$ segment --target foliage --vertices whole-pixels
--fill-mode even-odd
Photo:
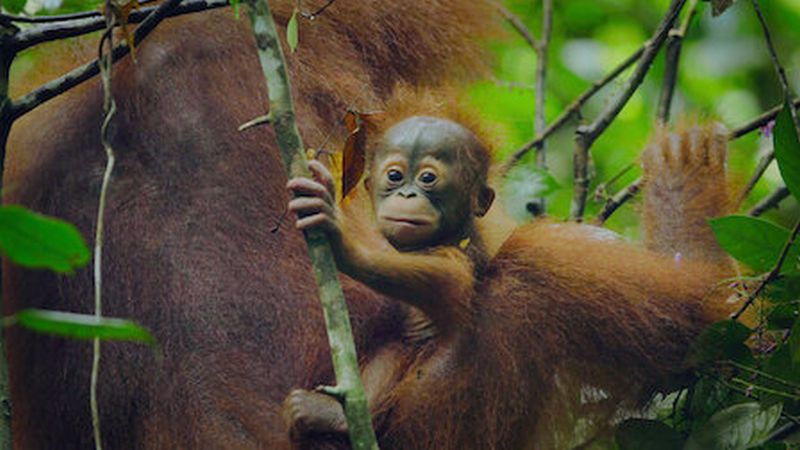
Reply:
[[[800,277],[798,273],[799,244],[795,242],[789,249],[784,262],[753,305],[751,327],[729,320],[712,325],[699,337],[686,359],[695,368],[693,380],[672,396],[665,413],[652,418],[624,421],[618,429],[616,446],[621,449],[744,448],[787,449],[782,429],[798,422],[800,410]],[[717,0],[702,2],[683,42],[672,117],[713,118],[732,128],[742,125],[769,108],[784,103],[784,97],[750,1]],[[722,247],[755,275],[729,281],[732,294],[741,303],[774,268],[788,241],[798,217],[797,199],[800,194],[800,148],[789,111],[785,109],[770,127],[731,142],[729,169],[733,183],[742,187],[754,171],[755,163],[774,147],[777,158],[741,206],[743,212],[785,182],[793,196],[765,215],[763,219],[737,215],[712,220],[711,225]],[[669,2],[665,0],[573,0],[556,3],[549,63],[545,114],[549,123],[593,83],[635,51],[654,29]],[[493,45],[498,60],[494,80],[479,83],[470,88],[470,99],[481,110],[484,120],[504,138],[497,147],[497,159],[504,160],[533,137],[536,52],[509,26],[509,38]],[[606,199],[641,175],[638,167],[626,170],[637,158],[653,130],[667,62],[660,55],[645,81],[617,119],[592,148],[592,189],[607,183],[608,194],[601,190],[596,202],[587,204],[587,217],[595,216]],[[581,108],[582,119],[576,119],[547,140],[549,172],[562,188],[546,190],[548,213],[558,218],[567,217],[571,201],[573,139],[577,125],[592,121],[618,92],[629,73],[630,69]],[[777,50],[796,93],[800,88],[800,57],[800,3],[792,0],[760,1]],[[531,152],[507,178],[503,201],[517,218],[526,216],[524,205],[543,194],[526,181],[535,161]],[[541,29],[541,1],[507,0],[506,4],[537,36]],[[606,225],[634,239],[638,237],[638,220],[635,202],[628,202]]]
[[[0,251],[13,262],[25,267],[51,270],[58,273],[72,274],[76,270],[86,265],[90,259],[90,253],[81,234],[72,224],[58,219],[41,215],[17,205],[0,206]],[[4,325],[16,324],[36,332],[80,339],[127,340],[155,345],[155,340],[145,329],[128,320],[95,317],[90,315],[32,309],[27,309],[5,319]]]

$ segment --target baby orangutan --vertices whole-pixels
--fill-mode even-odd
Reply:
[[[475,227],[474,218],[485,215],[494,200],[494,191],[486,185],[490,159],[488,151],[470,130],[450,120],[416,115],[391,127],[372,154],[365,183],[373,207],[375,225],[390,245],[377,249],[348,228],[348,220],[338,209],[334,200],[334,183],[330,173],[318,160],[308,163],[314,179],[298,178],[290,180],[287,186],[297,197],[289,201],[289,210],[298,214],[297,228],[303,230],[319,227],[327,232],[340,270],[380,292],[416,308],[408,308],[404,333],[406,342],[424,341],[434,336],[443,337],[469,322],[475,275],[487,263],[487,256]],[[340,404],[328,395],[297,389],[291,393],[285,403],[285,415],[294,438],[313,433],[347,432]],[[387,346],[362,367],[362,376],[371,408],[380,402],[402,370],[401,344]]]

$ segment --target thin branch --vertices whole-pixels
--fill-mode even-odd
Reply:
[[[637,195],[641,188],[643,180],[639,177],[612,197],[607,200],[600,213],[596,217],[594,221],[594,225],[601,225],[605,223],[605,221],[625,203]]]
[[[784,103],[781,103],[748,122],[734,129],[730,133],[730,139],[737,139],[757,130],[766,125],[771,121],[775,120],[777,116],[783,108]],[[792,103],[796,107],[794,108],[800,107],[800,98],[796,98]]]
[[[104,29],[104,20],[101,14],[94,13],[84,18],[80,18],[50,23],[46,23],[30,29],[21,31],[10,39],[10,45],[17,52],[42,43],[82,35]],[[174,16],[227,6],[231,3],[227,0],[187,0],[178,7],[173,9],[169,15]],[[141,23],[162,5],[146,7],[131,13],[128,19],[128,23]]]
[[[306,12],[300,11],[300,15],[304,18],[311,20],[315,20],[318,16],[322,14],[332,5],[337,1],[335,0],[328,0],[328,2],[319,8],[315,11],[310,13]]]
[[[755,217],[762,215],[765,212],[773,208],[777,208],[780,202],[789,196],[790,192],[786,186],[781,186],[775,190],[752,207],[748,213],[748,215]]]
[[[530,151],[566,124],[571,119],[577,115],[586,102],[590,99],[598,92],[614,80],[622,73],[640,59],[644,51],[644,46],[642,46],[605,76],[601,79],[595,82],[569,105],[544,131],[512,154],[504,163],[499,172],[503,176]]]
[[[14,101],[11,110],[11,119],[15,120],[47,101],[91,78],[99,73],[99,60],[95,60],[75,69],[64,75],[43,85],[17,100]],[[167,0],[156,8],[137,28],[134,34],[134,44],[138,45],[161,21],[170,15],[182,0]],[[116,62],[130,52],[130,47],[124,42],[114,48],[112,52],[112,62]],[[207,4],[218,0],[189,0],[189,2]]]
[[[115,155],[110,141],[109,132],[111,122],[116,112],[116,105],[112,92],[112,74],[113,62],[110,54],[113,49],[113,31],[116,19],[106,0],[106,10],[104,19],[106,23],[105,31],[100,41],[99,48],[100,73],[102,81],[103,93],[103,106],[104,116],[100,133],[101,142],[107,157],[106,165],[102,180],[98,203],[94,252],[94,290],[95,308],[94,315],[98,318],[102,318],[102,255],[104,236],[104,221],[108,190],[115,161]],[[90,403],[95,446],[95,450],[102,450],[102,441],[100,419],[97,397],[97,387],[101,354],[101,345],[99,337],[93,340],[93,356],[90,383]]]
[[[793,105],[793,97],[785,71],[780,62],[775,48],[766,22],[761,11],[757,0],[752,0],[752,4],[761,25],[769,53],[773,62],[783,90],[784,96],[784,101],[789,104]],[[798,120],[796,108],[794,106],[789,109],[798,135],[800,135],[800,123]]]
[[[743,305],[735,313],[731,315],[731,319],[736,320],[745,312],[769,283],[777,279],[780,274],[781,268],[800,230],[800,219],[795,225],[791,232],[790,236],[785,244],[775,265],[761,280],[754,290],[751,291]]]
[[[666,44],[665,57],[666,62],[661,94],[659,101],[657,117],[659,122],[663,124],[668,122],[677,81],[678,70],[680,63],[680,58],[683,40],[690,24],[696,14],[698,0],[691,0],[686,16],[680,25],[676,24],[675,28],[670,31]]]
[[[687,0],[673,0],[665,16],[657,28],[652,38],[645,44],[642,56],[634,72],[628,81],[623,91],[591,125],[579,127],[576,133],[576,148],[573,160],[574,164],[574,192],[571,210],[571,218],[580,222],[583,218],[590,180],[588,175],[589,151],[594,142],[608,127],[627,103],[642,82],[649,70],[655,57],[665,40],[669,31]]]
[[[754,173],[750,178],[738,197],[735,204],[735,209],[738,209],[751,192],[757,183],[766,171],[769,166],[774,159],[775,155],[774,149],[772,149],[759,159]]]
[[[537,48],[537,63],[535,85],[536,100],[534,124],[534,135],[541,135],[544,131],[546,127],[545,105],[546,103],[546,86],[548,57],[548,53],[552,30],[553,0],[543,0],[542,33],[541,39]],[[547,171],[546,158],[546,142],[544,139],[535,147],[537,168]],[[546,207],[545,198],[541,197],[539,200],[540,215],[546,213]]]
[[[537,53],[540,46],[536,39],[533,36],[531,32],[519,17],[506,8],[505,6],[498,2],[494,2],[495,7],[500,13],[512,26]]]
[[[11,23],[31,23],[33,24],[42,23],[62,22],[92,17],[103,17],[103,13],[97,9],[93,11],[84,11],[75,13],[56,15],[26,16],[7,14],[0,14],[0,22]],[[141,5],[152,3],[157,0],[143,0],[138,3]]]

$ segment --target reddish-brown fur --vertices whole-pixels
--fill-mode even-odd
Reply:
[[[162,363],[147,349],[124,343],[104,343],[99,387],[105,448],[286,448],[289,444],[279,412],[281,402],[290,389],[331,382],[330,358],[303,241],[286,219],[276,234],[269,231],[282,217],[286,204],[285,179],[269,127],[237,133],[238,125],[264,113],[264,84],[247,28],[225,11],[171,20],[137,49],[138,66],[123,61],[114,72],[118,110],[114,133],[118,161],[109,202],[104,276],[105,314],[135,319],[153,330],[163,349]],[[478,283],[472,323],[462,331],[417,347],[403,347],[402,376],[376,420],[383,449],[552,448],[570,433],[553,408],[588,382],[610,394],[607,402],[569,404],[569,411],[613,410],[617,405],[636,405],[642,396],[683,370],[680,363],[689,343],[704,325],[723,314],[722,308],[705,296],[723,272],[718,261],[691,262],[692,248],[705,248],[698,255],[716,254],[708,238],[693,239],[682,262],[623,243],[592,239],[584,227],[538,223],[515,230]],[[336,124],[348,105],[365,111],[381,109],[398,82],[417,86],[435,84],[475,61],[474,33],[485,30],[490,12],[484,3],[453,0],[422,2],[369,2],[338,1],[316,22],[301,22],[299,50],[290,60],[301,130],[308,146],[323,142],[332,131],[339,141],[347,132]],[[14,126],[9,144],[4,199],[75,222],[86,236],[91,236],[104,155],[99,143],[101,96],[98,80],[94,81],[32,113]],[[35,335],[12,327],[8,333],[16,448],[91,448],[92,442],[88,403],[90,344]],[[26,305],[91,313],[92,282],[88,268],[69,278],[4,265],[3,284],[6,315]],[[402,310],[363,287],[344,279],[360,353],[366,359],[387,346],[402,346]],[[663,192],[668,202],[693,197],[689,178],[675,191]],[[280,24],[286,22],[294,2],[282,1],[276,7]],[[663,167],[656,157],[647,174],[655,187]]]

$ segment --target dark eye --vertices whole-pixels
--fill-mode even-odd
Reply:
[[[428,185],[433,184],[437,179],[437,178],[436,174],[430,171],[426,171],[422,173],[421,173],[418,179],[422,183]]]
[[[387,172],[387,177],[389,181],[394,182],[399,182],[403,180],[403,173],[400,171],[396,169],[392,169]]]

